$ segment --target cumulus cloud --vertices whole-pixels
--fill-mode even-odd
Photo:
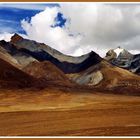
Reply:
[[[32,17],[30,22],[26,20],[22,20],[21,23],[23,28],[26,32],[28,37],[31,39],[35,40],[39,42],[43,42],[60,51],[64,53],[70,54],[72,53],[72,49],[77,46],[77,47],[79,46],[79,42],[81,38],[81,36],[80,35],[76,36],[71,36],[69,35],[69,31],[64,27],[62,28],[58,26],[57,27],[53,27],[53,25],[55,25],[57,21],[55,20],[57,16],[57,15],[60,11],[61,10],[57,7],[51,7],[53,8],[47,7],[44,11],[39,13]]]
[[[30,21],[26,20],[22,20],[21,24],[23,28],[26,31],[28,38],[36,40],[40,42],[43,42],[60,51],[67,54],[74,55],[81,55],[89,52],[92,50],[98,53],[102,56],[104,56],[107,50],[112,48],[116,48],[117,46],[121,46],[133,52],[139,52],[140,36],[140,5],[138,4],[135,5],[131,4],[112,4],[90,3],[60,3],[60,7],[48,7],[43,11],[39,13],[32,17]],[[56,24],[57,21],[55,19],[60,11],[67,20],[64,27],[60,27],[58,26],[54,28],[52,26]]]
[[[10,41],[12,36],[15,35],[10,33],[5,32],[3,33],[1,33],[0,36],[0,40]]]

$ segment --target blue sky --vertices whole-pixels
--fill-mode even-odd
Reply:
[[[9,41],[13,33],[18,33],[29,39],[44,43],[66,54],[78,56],[90,52],[91,50],[98,53],[102,56],[105,56],[105,53],[110,49],[119,46],[128,50],[135,53],[139,53],[140,47],[140,4],[130,4],[98,3],[91,2],[83,3],[22,3],[6,3],[2,2],[4,3],[0,3],[0,40],[4,39]]]
[[[25,19],[30,20],[32,16],[33,16],[42,11],[47,7],[59,6],[60,5],[53,3],[55,4],[0,4],[0,33],[8,32],[9,33],[18,33],[25,34],[25,31],[22,29],[21,24],[21,20]],[[63,26],[65,22],[65,19],[62,18],[62,14],[60,13],[59,13],[57,18],[55,19],[60,21],[58,25],[54,25],[57,26]]]

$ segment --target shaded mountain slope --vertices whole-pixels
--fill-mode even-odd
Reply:
[[[42,51],[33,52],[23,48],[19,49],[23,51],[22,52],[26,53],[33,57],[39,61],[46,61],[46,60],[51,62],[52,63],[60,69],[65,73],[76,73],[86,69],[89,67],[98,63],[102,60],[102,58],[98,56],[95,52],[91,52],[88,58],[82,62],[77,64],[73,63],[71,63],[64,61],[66,62],[61,62],[57,59],[53,57],[53,56],[46,52],[42,50]]]
[[[6,61],[0,57],[0,88],[3,89],[13,89],[30,88],[34,88],[41,89],[55,85],[56,87],[60,85],[66,87],[64,86],[71,87],[75,85],[75,84],[69,81],[69,80],[64,74],[64,73],[59,70],[59,69],[49,62],[33,62],[27,66],[26,67],[24,70],[24,71],[19,69],[10,63]]]
[[[6,61],[16,67],[20,67],[20,66],[17,60],[8,53],[7,52],[4,48],[0,46],[0,58]]]
[[[0,46],[2,50],[3,48],[3,51],[0,51],[6,53],[11,57],[11,61],[12,59],[14,60],[13,63],[14,64],[18,65],[17,64],[21,67],[19,68],[22,68],[29,64],[30,62],[37,61],[36,59],[23,52],[15,46],[12,44],[3,40],[1,41],[0,42]]]
[[[18,69],[9,63],[4,60],[0,58],[0,88],[25,88],[33,86],[35,79],[31,76]]]

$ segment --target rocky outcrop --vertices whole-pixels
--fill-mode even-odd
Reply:
[[[80,74],[74,74],[68,75],[70,79],[80,85],[84,85],[93,86],[98,85],[103,79],[103,73],[102,75],[101,71],[97,71],[90,73],[91,74],[84,72],[86,73]]]
[[[11,43],[15,43],[22,40],[24,39],[19,35],[15,33],[11,38]]]

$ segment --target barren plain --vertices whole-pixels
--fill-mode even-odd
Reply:
[[[140,136],[140,96],[117,95],[113,94],[101,93],[93,91],[87,93],[85,92],[74,92],[72,93],[68,91],[58,90],[49,89],[41,90],[30,90],[16,90],[15,91],[9,90],[2,90],[0,93],[0,135],[3,136]]]

